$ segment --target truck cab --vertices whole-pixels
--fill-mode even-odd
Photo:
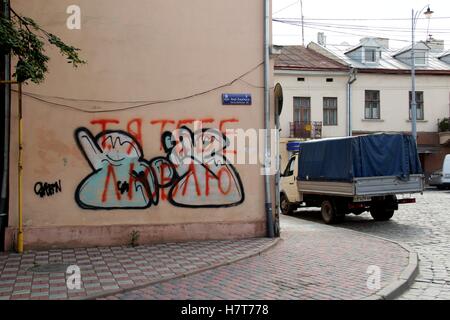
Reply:
[[[302,201],[300,194],[297,187],[298,165],[297,158],[298,160],[298,153],[295,153],[289,160],[284,170],[281,175],[280,186],[280,204],[281,210],[283,214],[287,214],[291,213],[296,210]]]

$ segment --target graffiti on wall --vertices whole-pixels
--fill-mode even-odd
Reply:
[[[103,131],[95,137],[87,128],[79,128],[75,133],[78,145],[82,151],[93,172],[80,183],[76,190],[76,201],[83,209],[144,209],[159,203],[159,188],[163,186],[159,184],[156,174],[156,170],[152,166],[162,165],[166,161],[157,161],[153,164],[145,160],[141,146],[135,138],[126,132],[122,131]],[[171,168],[167,163],[169,169]]]
[[[175,168],[176,174],[173,184],[169,192],[168,199],[173,205],[185,207],[227,207],[237,205],[244,201],[243,186],[238,173],[228,160],[224,152],[228,144],[226,136],[217,129],[201,129],[194,132],[183,126],[174,133],[167,131],[162,135],[163,146],[169,160]]]
[[[223,130],[224,123],[237,122],[236,118],[220,122],[219,129],[204,129],[192,130],[185,125],[196,122],[192,118],[188,121],[156,120],[151,122],[152,125],[160,125],[160,147],[162,155],[150,160],[145,159],[143,151],[142,119],[133,119],[127,123],[126,131],[108,129],[109,124],[120,124],[116,119],[91,120],[91,124],[100,125],[101,132],[95,136],[85,127],[76,130],[75,138],[80,149],[93,171],[80,182],[76,190],[75,198],[78,205],[84,209],[101,209],[105,210],[122,209],[144,209],[157,205],[161,201],[167,201],[175,206],[197,208],[228,207],[241,204],[245,198],[243,186],[239,174],[226,157],[228,142]],[[215,119],[203,119],[202,123],[212,123]],[[167,130],[169,124],[176,125],[173,131]]]
[[[53,183],[41,182],[37,182],[34,186],[34,190],[35,194],[42,198],[46,197],[50,197],[58,193],[62,192],[62,189],[61,180],[59,180]]]

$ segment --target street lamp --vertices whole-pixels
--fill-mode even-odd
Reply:
[[[416,92],[415,69],[415,31],[418,19],[421,13],[427,8],[426,12],[423,13],[429,20],[434,12],[431,10],[429,4],[419,11],[415,12],[412,8],[412,40],[411,57],[412,61],[411,72],[412,83],[411,102],[412,134],[414,138],[416,145],[417,143],[417,113]]]

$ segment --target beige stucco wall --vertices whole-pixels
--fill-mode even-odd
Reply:
[[[283,88],[283,94],[284,98],[282,114],[280,118],[281,132],[281,137],[289,138],[290,132],[290,124],[293,120],[293,103],[294,97],[311,97],[311,121],[323,121],[323,97],[336,97],[338,100],[338,126],[322,126],[322,137],[332,137],[345,136],[347,119],[346,116],[346,85],[348,76],[341,74],[322,74],[314,72],[297,72],[275,71],[274,83],[280,83]],[[306,78],[304,82],[297,81],[298,77]],[[326,79],[331,77],[335,81],[328,83]]]
[[[12,5],[17,11],[33,18],[49,31],[58,34],[64,41],[81,49],[81,56],[89,62],[74,71],[54,49],[48,49],[51,57],[48,75],[44,84],[24,86],[24,92],[40,94],[44,100],[77,107],[91,111],[122,108],[141,104],[141,101],[159,101],[185,97],[224,85],[224,87],[199,96],[174,102],[146,106],[130,110],[101,113],[82,112],[24,97],[24,219],[26,247],[70,244],[75,245],[106,244],[109,237],[118,243],[126,241],[128,232],[135,226],[157,226],[161,229],[145,229],[149,241],[182,239],[259,236],[264,234],[264,187],[259,165],[235,165],[236,170],[242,181],[245,199],[242,204],[231,207],[209,208],[187,208],[174,206],[165,199],[147,209],[93,210],[82,209],[74,200],[77,185],[93,171],[76,143],[74,134],[76,129],[84,126],[95,135],[100,132],[100,125],[91,124],[94,120],[107,119],[119,122],[107,126],[112,130],[126,130],[129,122],[138,118],[142,123],[141,145],[146,160],[166,155],[161,147],[161,125],[154,121],[171,120],[165,130],[174,130],[179,121],[190,119],[207,119],[205,126],[215,128],[263,128],[263,47],[263,2],[230,0],[213,1],[197,0],[182,2],[175,0],[136,0],[125,3],[118,0],[13,0]],[[9,234],[12,238],[17,221],[17,164],[17,97],[14,93],[11,135],[11,185]],[[222,93],[251,93],[253,100],[252,106],[222,106],[221,98]],[[66,25],[66,8],[74,3],[80,6],[82,17],[81,30],[67,30]],[[33,192],[36,182],[52,183],[61,180],[62,192],[41,198]],[[90,100],[135,101],[130,103],[84,102],[51,98],[60,97]],[[182,226],[171,230],[166,237],[160,226]],[[116,230],[103,232],[105,226],[117,226]],[[90,227],[89,235],[83,240],[85,227]],[[231,82],[248,71],[241,81]],[[131,122],[131,130],[136,130],[136,122]],[[131,226],[124,229],[119,226]]]

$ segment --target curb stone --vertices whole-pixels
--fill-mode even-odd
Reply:
[[[182,278],[206,271],[235,263],[249,258],[261,255],[263,253],[268,251],[276,246],[280,242],[284,240],[280,238],[275,238],[272,242],[264,247],[260,250],[235,259],[229,260],[224,262],[220,262],[212,265],[187,272],[170,277],[145,282],[147,281],[142,282],[142,284],[128,288],[117,289],[113,290],[106,291],[96,294],[89,295],[81,298],[74,297],[73,300],[90,300],[97,299],[113,295],[124,293],[130,291],[137,290],[152,285],[169,281],[176,279]]]
[[[365,233],[349,229],[344,227],[339,228],[352,232],[365,235],[366,236],[390,242],[395,244],[407,251],[409,254],[408,264],[402,272],[397,279],[390,283],[382,289],[371,295],[361,299],[362,300],[394,300],[407,290],[412,284],[419,273],[418,255],[414,249],[408,245],[389,239]]]

